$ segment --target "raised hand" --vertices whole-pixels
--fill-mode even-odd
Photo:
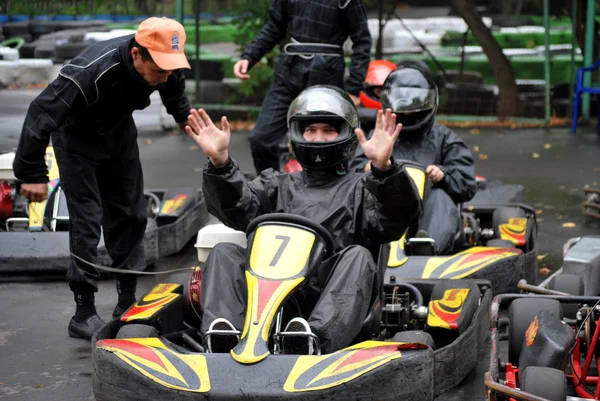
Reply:
[[[358,128],[356,130],[357,137],[365,155],[369,160],[372,166],[379,170],[385,170],[391,167],[391,160],[390,160],[395,142],[402,128],[402,124],[396,124],[396,116],[390,109],[386,109],[385,113],[381,110],[378,111],[375,130],[371,138],[367,140],[362,129]]]
[[[206,112],[202,109],[192,110],[185,128],[188,134],[201,148],[215,167],[221,167],[225,165],[229,157],[228,148],[230,141],[230,128],[226,117],[224,115],[221,120],[222,126],[222,130],[216,127]]]

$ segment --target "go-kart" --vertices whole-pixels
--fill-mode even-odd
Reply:
[[[373,292],[368,315],[357,338],[348,347],[322,355],[316,338],[316,355],[283,354],[281,339],[298,333],[282,331],[296,310],[293,300],[295,291],[308,281],[320,263],[332,253],[333,241],[328,231],[309,219],[287,214],[267,214],[253,220],[246,231],[248,244],[246,270],[248,294],[246,317],[240,340],[228,354],[207,352],[207,337],[218,333],[199,333],[202,306],[199,302],[201,273],[199,267],[184,284],[170,283],[158,284],[119,318],[108,323],[93,336],[93,391],[97,401],[130,400],[276,400],[287,399],[310,400],[387,400],[426,401],[456,386],[475,365],[479,345],[487,335],[491,294],[489,280],[414,280],[391,283],[379,282],[380,290]]]
[[[42,272],[53,273],[61,273],[66,271],[69,259],[69,214],[64,194],[61,187],[57,164],[52,146],[46,149],[46,162],[49,168],[49,198],[43,202],[29,203],[19,192],[19,185],[12,171],[12,164],[15,154],[7,153],[0,155],[0,244],[0,272],[14,274]],[[175,188],[166,190],[158,189],[146,190],[148,221],[143,243],[143,247],[147,265],[151,266],[161,257],[179,252],[208,220],[208,214],[201,191],[195,188]],[[98,255],[98,265],[110,265],[111,261],[101,237]]]
[[[600,243],[600,237],[588,236],[568,240],[563,249],[563,265],[558,271],[538,286],[530,285],[524,280],[519,283],[518,288],[531,294],[503,294],[494,299],[491,310],[492,319],[490,368],[485,378],[485,387],[491,400],[509,399],[537,401],[541,400],[560,401],[571,399],[591,399],[600,400],[600,388],[598,384],[597,345],[600,334]],[[508,359],[502,362],[500,353],[502,340],[508,340]],[[508,317],[500,317],[500,308],[508,305]]]

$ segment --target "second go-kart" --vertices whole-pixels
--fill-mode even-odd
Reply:
[[[201,274],[199,267],[184,284],[168,283],[159,284],[138,300],[121,318],[108,323],[93,337],[93,387],[97,401],[130,400],[277,400],[286,399],[309,400],[384,400],[427,401],[457,385],[475,365],[479,346],[487,335],[491,293],[489,280],[411,280],[385,284],[381,281],[370,302],[370,311],[357,338],[348,347],[326,354],[320,354],[318,337],[305,332],[316,344],[314,355],[284,354],[281,342],[284,337],[299,333],[281,331],[295,311],[294,292],[308,281],[322,260],[332,254],[333,242],[330,233],[311,220],[289,214],[267,214],[254,219],[248,227],[246,274],[248,297],[245,323],[238,344],[228,353],[209,353],[208,338],[219,333],[199,333],[202,306],[199,302]]]
[[[12,171],[12,165],[15,153],[0,154],[0,244],[0,273],[12,274],[57,273],[66,273],[69,259],[69,213],[65,197],[60,184],[60,175],[52,146],[46,149],[46,162],[49,168],[49,196],[46,201],[31,203],[19,194],[17,181]],[[146,189],[145,194],[148,204],[147,210],[148,220],[146,230],[142,244],[147,266],[151,266],[161,257],[177,253],[194,237],[199,229],[207,223],[209,217],[202,192],[196,188]],[[101,237],[97,263],[104,266],[112,264]]]

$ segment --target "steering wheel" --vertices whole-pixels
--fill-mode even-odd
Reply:
[[[247,237],[257,228],[259,224],[266,222],[278,222],[294,224],[306,227],[316,232],[316,233],[323,241],[325,245],[325,259],[331,256],[335,247],[333,238],[329,231],[327,230],[321,225],[305,217],[297,215],[284,213],[268,213],[260,216],[252,220],[248,225],[246,232]]]

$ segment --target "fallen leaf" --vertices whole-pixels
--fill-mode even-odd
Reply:
[[[478,129],[473,129],[469,132],[473,135],[478,135],[480,134],[480,130]]]
[[[544,205],[543,208],[547,210],[553,210],[554,208],[554,206],[550,205]]]
[[[198,172],[202,172],[203,170],[203,168],[199,167],[193,169],[195,170],[193,171]]]
[[[147,145],[150,145],[154,142],[150,139],[147,139],[146,142]]]
[[[193,145],[189,147],[190,151],[193,151],[198,149],[198,146],[197,145]]]
[[[543,210],[539,209],[535,211],[537,215],[544,213],[543,212]]]
[[[564,223],[563,222],[562,227],[567,228],[572,228],[576,227],[576,224],[572,222],[566,222],[568,223]]]
[[[473,151],[478,152],[479,150],[479,146],[476,145],[473,147]]]
[[[479,159],[484,160],[488,159],[489,156],[486,154],[480,153],[479,155]]]
[[[537,257],[538,261],[542,261],[549,253],[545,253],[547,254],[538,255]]]
[[[535,159],[539,158],[540,156],[540,154],[538,153],[532,153],[532,157]]]
[[[593,182],[592,184],[593,186],[597,186],[597,182]]]
[[[57,370],[58,371],[62,370],[63,369],[59,367],[55,369]]]
[[[593,171],[600,171],[600,167],[595,167],[594,166]]]
[[[549,269],[545,267],[539,269],[539,273],[545,276],[546,276],[551,272],[550,269]]]
[[[469,211],[470,211],[474,210],[474,206],[470,205],[472,206],[468,206],[466,209]]]
[[[544,145],[544,149],[550,149],[551,148],[551,144],[548,144],[548,143]]]
[[[544,220],[544,218],[537,218],[536,220],[539,224],[539,222],[543,222]]]

